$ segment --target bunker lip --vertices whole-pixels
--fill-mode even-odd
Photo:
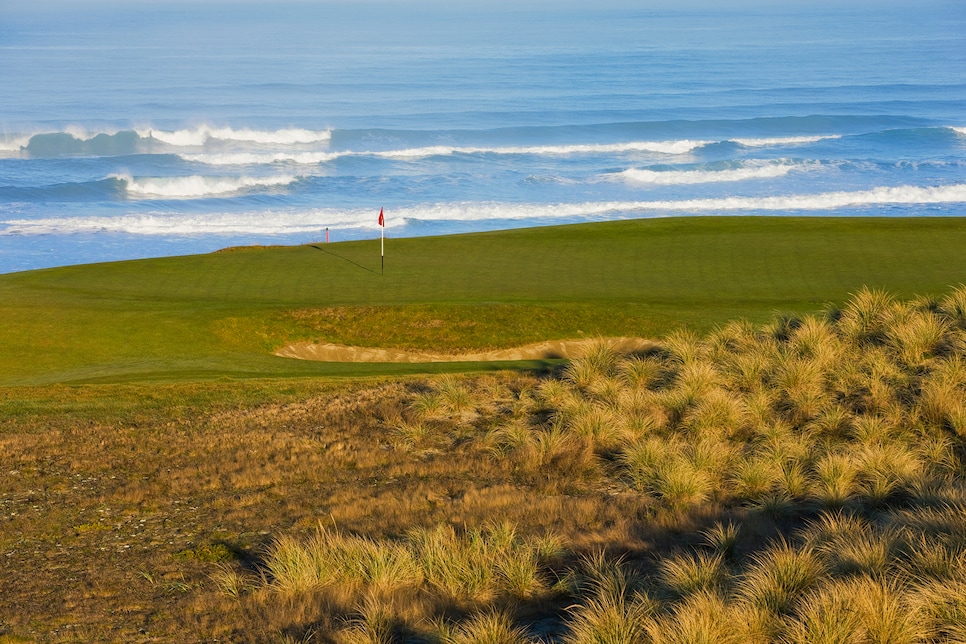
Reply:
[[[463,353],[448,353],[390,348],[373,348],[324,343],[299,342],[287,345],[276,351],[275,356],[307,360],[333,362],[374,362],[397,363],[517,361],[522,360],[555,359],[570,359],[582,357],[597,344],[604,342],[618,353],[631,353],[650,350],[658,346],[654,341],[636,337],[615,337],[609,338],[558,340],[538,342],[513,348]]]

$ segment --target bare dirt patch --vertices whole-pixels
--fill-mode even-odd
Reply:
[[[656,346],[655,342],[641,338],[619,337],[615,338],[603,338],[544,341],[512,348],[475,352],[447,353],[402,349],[349,346],[329,343],[318,343],[300,342],[287,345],[275,352],[276,356],[308,360],[335,362],[377,362],[400,363],[505,361],[549,359],[570,359],[583,357],[594,345],[604,341],[619,353],[630,353],[649,350]]]

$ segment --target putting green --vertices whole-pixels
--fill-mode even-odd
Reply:
[[[349,376],[483,368],[481,363],[410,365],[315,363],[272,356],[272,351],[290,341],[321,341],[361,346],[459,350],[505,348],[538,341],[597,336],[658,337],[683,324],[703,331],[736,316],[762,322],[778,312],[803,313],[841,302],[862,286],[883,288],[898,296],[937,295],[966,280],[966,218],[689,218],[685,217],[551,227],[443,237],[386,240],[385,274],[380,274],[379,240],[312,246],[242,249],[204,255],[67,267],[0,276],[0,384],[145,380],[192,380],[222,377]]]

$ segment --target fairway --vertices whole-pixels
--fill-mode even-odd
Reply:
[[[841,303],[863,286],[885,289],[900,297],[941,293],[966,280],[966,218],[770,218],[732,217],[640,220],[386,241],[385,273],[380,272],[379,240],[347,243],[237,249],[204,255],[67,267],[0,276],[0,385],[206,379],[229,377],[353,376],[482,369],[482,363],[418,365],[312,363],[276,357],[271,352],[291,340],[323,341],[364,346],[460,350],[509,347],[544,340],[616,335],[656,338],[684,325],[701,332],[735,317],[760,322],[777,313],[806,313]]]

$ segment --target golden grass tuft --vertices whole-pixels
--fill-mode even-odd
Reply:
[[[534,642],[522,627],[515,626],[510,616],[504,612],[493,611],[479,613],[460,624],[454,629],[445,629],[440,638],[441,644],[525,644]]]
[[[627,575],[619,562],[608,561],[601,553],[584,560],[583,567],[588,579],[588,594],[581,602],[569,608],[568,630],[563,640],[567,644],[638,644],[648,641],[648,629],[649,619],[656,607],[655,603],[643,593],[635,592],[631,587]]]
[[[662,560],[659,565],[660,571],[659,575],[664,588],[675,598],[684,598],[700,593],[714,593],[719,592],[726,580],[723,555],[716,553],[698,552],[690,554],[684,554]]]
[[[826,568],[817,553],[809,547],[798,549],[786,543],[780,543],[772,546],[760,554],[753,556],[751,565],[738,582],[738,592],[742,600],[754,607],[776,615],[787,613],[804,594],[818,584],[826,572]]]

